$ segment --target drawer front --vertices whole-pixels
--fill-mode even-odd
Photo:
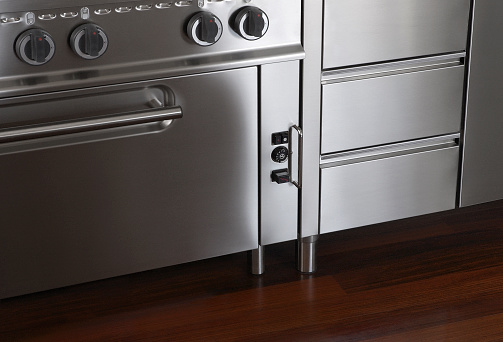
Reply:
[[[325,0],[324,39],[324,69],[390,60],[466,50],[470,4],[470,0]]]
[[[460,65],[452,67],[369,78],[323,85],[322,124],[322,138],[321,153],[327,153],[396,142],[458,132],[460,130],[463,98],[464,66]]]
[[[324,233],[420,215],[455,208],[459,147],[453,146],[430,151],[426,151],[332,167],[322,168],[321,175],[321,197],[320,232]]]

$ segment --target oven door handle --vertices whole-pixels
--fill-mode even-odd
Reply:
[[[303,188],[302,187],[302,180],[303,148],[303,133],[301,128],[296,125],[292,125],[289,130],[289,148],[288,146],[289,152],[288,165],[290,176],[290,182],[294,185],[299,189]],[[297,153],[297,180],[294,180],[293,173],[293,157],[294,153],[293,142],[293,131],[296,131],[298,136]]]
[[[78,120],[74,120],[44,125],[10,129],[0,131],[0,142],[8,142],[63,135],[73,133],[101,130],[102,129],[121,127],[158,122],[167,126],[172,120],[182,118],[183,115],[181,106],[168,107],[148,109],[120,114],[110,115]]]

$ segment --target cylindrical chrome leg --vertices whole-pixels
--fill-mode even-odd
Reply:
[[[297,239],[297,267],[300,272],[305,273],[312,273],[316,271],[316,242],[318,238],[318,235],[315,235],[307,237]]]
[[[256,275],[260,275],[264,273],[265,269],[264,262],[264,247],[265,246],[259,245],[257,249],[251,250],[250,255],[251,253],[251,273]]]

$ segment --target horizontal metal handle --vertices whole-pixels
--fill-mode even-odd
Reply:
[[[406,155],[414,153],[418,153],[432,151],[442,149],[455,147],[459,145],[460,134],[458,133],[447,135],[399,143],[361,149],[350,151],[334,153],[321,156],[320,164],[320,168],[324,168],[352,164],[360,162],[376,160]]]
[[[19,128],[0,130],[0,142],[10,142],[52,136],[63,135],[73,133],[99,130],[109,128],[114,128],[155,122],[159,122],[181,118],[183,115],[181,107],[176,107],[149,109],[125,113],[78,120],[65,121],[63,122]]]
[[[427,57],[417,58],[410,60],[382,63],[372,65],[333,70],[326,71],[322,73],[322,85],[352,81],[364,79],[388,76],[421,71],[425,71],[445,68],[450,67],[462,66],[464,64],[465,52],[451,54]]]

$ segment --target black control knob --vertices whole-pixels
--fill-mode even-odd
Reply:
[[[108,39],[103,29],[96,25],[90,23],[86,23],[76,28],[71,35],[70,40],[70,44],[74,52],[79,56],[85,59],[96,59],[104,54],[108,46]]]
[[[250,6],[241,9],[236,15],[234,22],[234,29],[239,35],[248,40],[255,40],[260,38],[264,36],[267,31],[269,27],[269,21],[268,17],[265,12],[258,8]]]
[[[289,151],[288,152],[288,148],[284,146],[279,146],[274,149],[271,154],[271,157],[274,162],[281,163],[285,162],[287,160]]]
[[[53,56],[55,52],[55,44],[53,39],[46,31],[39,29],[30,29],[21,34],[16,41],[15,50],[18,57],[25,62],[31,65],[41,65],[47,63]]]
[[[199,12],[192,17],[189,21],[187,27],[187,35],[197,44],[201,46],[208,46],[212,45],[218,41],[222,35],[223,29],[222,23],[216,16],[211,13],[207,12]]]

